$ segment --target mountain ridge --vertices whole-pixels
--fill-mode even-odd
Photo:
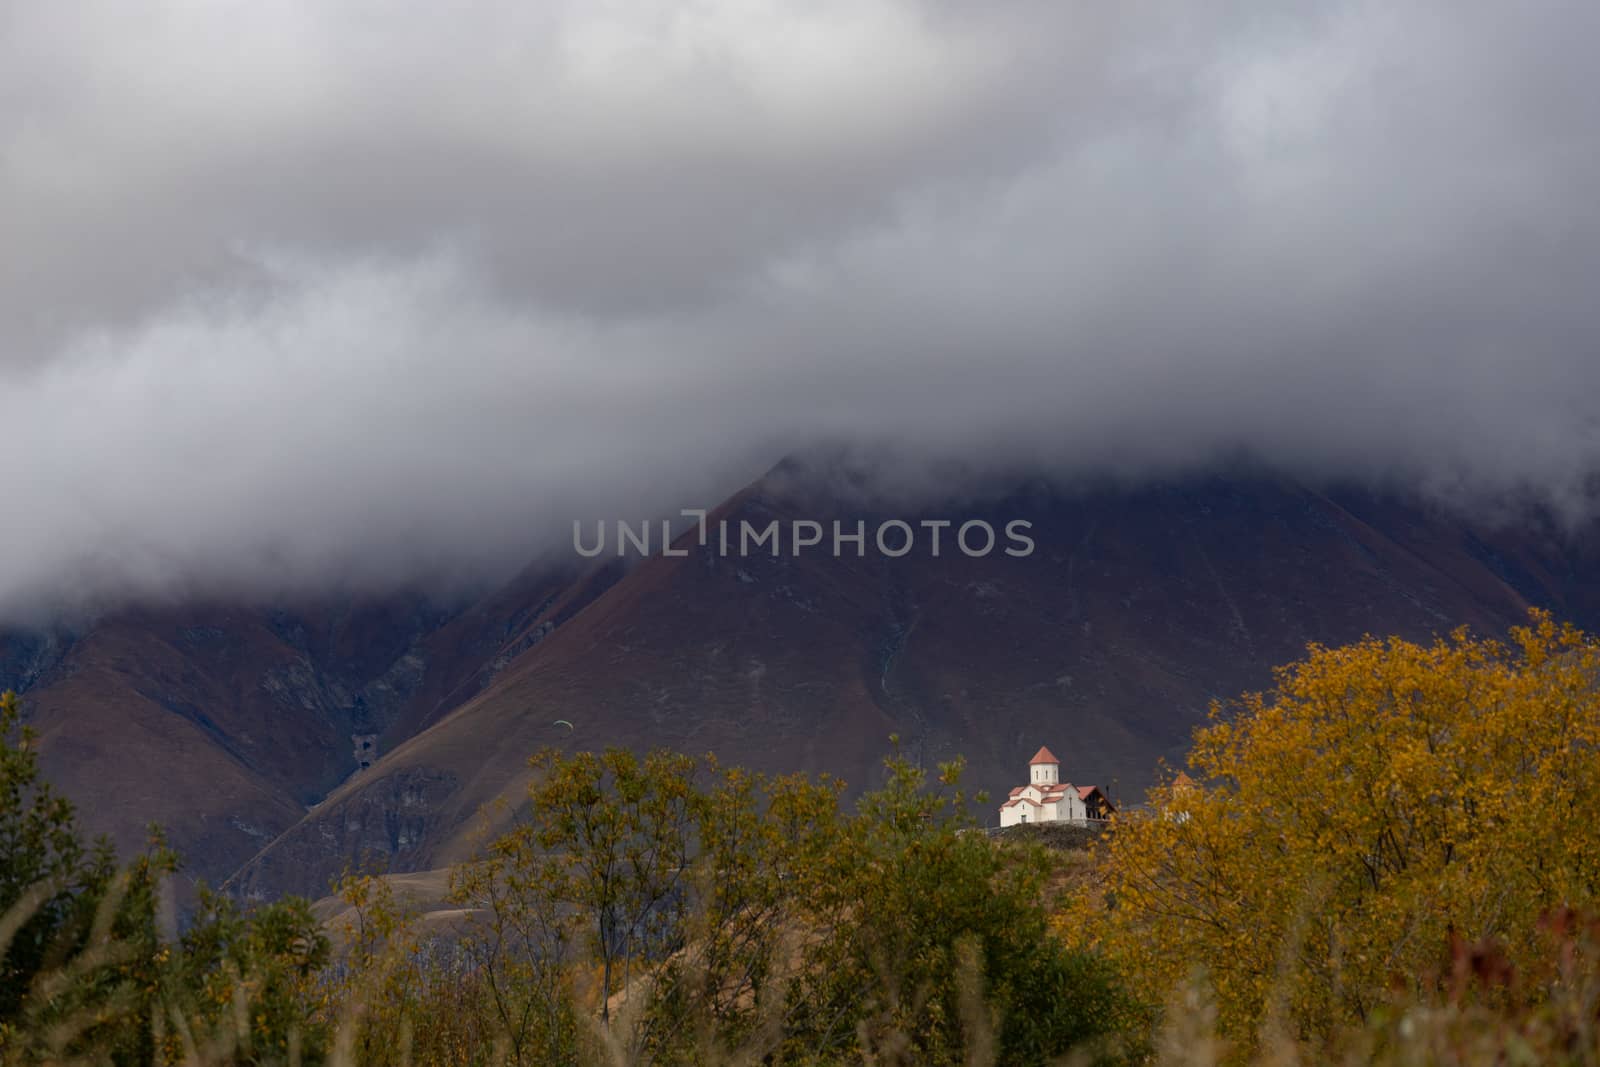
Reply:
[[[371,856],[402,871],[454,862],[469,853],[487,806],[490,830],[514,812],[526,782],[525,758],[537,747],[668,746],[772,771],[827,771],[869,787],[892,732],[920,759],[967,755],[978,783],[998,792],[1037,744],[1065,735],[1070,773],[1134,794],[1149,782],[1159,759],[1178,760],[1211,700],[1269,684],[1271,666],[1299,657],[1307,643],[1352,640],[1369,631],[1425,636],[1462,625],[1499,631],[1541,604],[1583,621],[1595,617],[1588,582],[1555,573],[1563,550],[1540,535],[1472,530],[1435,509],[1359,492],[1330,495],[1281,481],[1211,481],[1064,496],[1044,487],[1003,498],[961,516],[1032,515],[1040,546],[1032,559],[724,557],[686,531],[675,543],[688,557],[652,556],[502,673],[495,683],[392,752],[363,778],[349,782],[244,867],[234,883],[245,893],[316,892],[328,845],[347,862]],[[711,522],[828,517],[826,503],[760,481],[712,512]],[[548,727],[558,717],[578,724],[572,736]],[[411,791],[398,809],[390,803],[400,785]]]
[[[958,494],[902,512],[831,470],[789,461],[709,511],[707,523],[916,520],[1033,521],[1030,557],[866,553],[726,556],[690,528],[673,542],[686,556],[544,560],[478,596],[445,608],[417,594],[320,605],[193,604],[126,609],[73,631],[0,633],[0,686],[21,689],[46,770],[80,804],[87,827],[110,833],[124,852],[142,847],[147,822],[160,822],[196,877],[229,881],[243,895],[319,894],[348,863],[417,870],[465,858],[480,834],[513,814],[526,782],[526,757],[539,747],[669,746],[772,772],[829,771],[859,789],[873,785],[891,733],[924,762],[966,755],[973,784],[1002,795],[1040,743],[1064,755],[1064,773],[1136,799],[1160,760],[1179,761],[1209,702],[1270,684],[1272,666],[1300,657],[1307,642],[1341,643],[1371,632],[1423,638],[1462,626],[1499,633],[1539,605],[1590,629],[1600,622],[1600,560],[1592,527],[1570,533],[1551,520],[1483,523],[1413,498],[1238,470],[1144,485],[1069,485],[1020,478],[1009,491]]]

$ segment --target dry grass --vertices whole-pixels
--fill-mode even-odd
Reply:
[[[1453,973],[1445,974],[1436,1003],[1393,997],[1368,1019],[1314,1040],[1268,1028],[1249,1052],[1231,1045],[1219,1035],[1216,1005],[1200,975],[1170,995],[1141,1061],[1161,1067],[1298,1067],[1308,1065],[1403,1067],[1487,1067],[1505,1065],[1600,1067],[1600,922],[1565,912],[1548,917],[1552,954],[1535,970],[1518,974],[1487,944],[1456,946]],[[92,1034],[120,1018],[172,1052],[163,1062],[195,1067],[265,1065],[347,1067],[511,1067],[546,1061],[516,1057],[508,1041],[492,1034],[456,1043],[457,1054],[440,1060],[431,1029],[460,1023],[435,1001],[432,1014],[383,1015],[389,978],[408,961],[381,954],[340,991],[305,1031],[291,1031],[286,1049],[276,1056],[252,1045],[255,1004],[248,975],[238,976],[231,1002],[207,1012],[166,986],[144,1000],[114,983],[67,1015],[51,1010],[74,989],[116,970],[134,949],[111,932],[121,889],[115,886],[100,904],[85,944],[60,966],[34,981],[18,1024],[0,1031],[0,1065],[112,1063],[94,1044]],[[612,1020],[603,1024],[595,1011],[581,1010],[576,1064],[623,1067],[649,1062],[642,1048],[650,995],[642,984],[626,998],[612,998]],[[959,959],[959,1004],[970,1067],[997,1065],[996,1017],[983,992],[980,962],[967,950]],[[776,1016],[762,1018],[731,1046],[708,1025],[694,1032],[690,1062],[738,1067],[764,1062],[779,1049],[783,1022]],[[861,1063],[912,1064],[913,1036],[886,1028],[863,1036]],[[0,958],[14,935],[51,894],[41,885],[0,917]],[[1070,1067],[1086,1067],[1113,1049],[1085,1049],[1058,1062]],[[575,1004],[598,1004],[598,990],[579,983],[570,993]],[[309,1037],[314,1023],[328,1036],[323,1050]],[[895,986],[895,975],[884,974],[886,989]]]

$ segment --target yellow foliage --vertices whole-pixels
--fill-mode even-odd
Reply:
[[[1278,670],[1273,693],[1247,695],[1235,707],[1213,706],[1211,724],[1198,731],[1189,762],[1202,784],[1155,789],[1149,811],[1120,819],[1106,857],[1102,897],[1086,901],[1065,928],[1118,958],[1151,992],[1174,989],[1198,972],[1215,990],[1219,1026],[1242,1055],[1270,1034],[1315,1041],[1397,998],[1436,998],[1446,989],[1450,944],[1495,938],[1513,962],[1539,957],[1541,915],[1557,906],[1593,907],[1600,892],[1600,648],[1594,640],[1539,613],[1505,643],[1475,638],[1462,629],[1430,645],[1370,638],[1340,649],[1311,646],[1306,660]]]

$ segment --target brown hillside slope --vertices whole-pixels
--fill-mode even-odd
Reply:
[[[904,558],[723,558],[684,535],[690,557],[649,559],[507,667],[490,686],[345,784],[242,869],[234,884],[246,893],[321,892],[346,861],[367,859],[404,871],[439,866],[470,852],[482,806],[521,797],[526,755],[541,746],[665,745],[774,771],[831,771],[858,786],[872,783],[892,732],[922,759],[967,755],[973,782],[998,793],[1014,783],[1028,754],[1045,742],[1063,757],[1065,777],[1104,785],[1131,799],[1149,782],[1158,759],[1179,757],[1210,699],[1268,683],[1271,666],[1298,657],[1307,641],[1342,642],[1369,631],[1421,637],[1462,624],[1498,632],[1540,603],[1584,623],[1596,616],[1595,556],[1538,526],[1483,531],[1420,505],[1355,493],[1328,494],[1274,479],[1210,480],[1136,490],[1059,491],[1042,486],[947,517],[1029,518],[1039,549],[1026,559],[914,553]],[[770,479],[736,496],[716,514],[731,519],[831,518],[838,506]]]
[[[22,690],[25,717],[40,733],[44,771],[77,803],[89,830],[109,833],[125,852],[141,847],[149,822],[161,825],[192,875],[219,882],[359,768],[354,735],[373,735],[380,753],[487,685],[499,668],[530,647],[609,580],[601,570],[533,568],[488,597],[450,613],[418,597],[398,597],[366,604],[280,609],[227,605],[196,605],[121,611],[70,634],[0,636],[0,686]]]

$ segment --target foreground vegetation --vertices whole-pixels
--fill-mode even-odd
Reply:
[[[0,1042],[5,1062],[447,1064],[631,1063],[636,1062],[959,1063],[976,1049],[990,1062],[1035,1063],[1099,1040],[1108,1059],[1119,1050],[1118,1034],[1139,1032],[1138,1008],[1098,955],[1071,948],[1047,930],[1049,855],[1041,846],[997,848],[971,828],[958,763],[942,767],[935,781],[901,758],[890,759],[886,785],[846,811],[839,782],[798,777],[771,779],[672,753],[539,754],[528,817],[451,875],[449,919],[423,924],[406,915],[381,877],[350,876],[340,888],[350,916],[334,931],[321,930],[304,901],[283,901],[243,915],[228,899],[206,892],[182,932],[160,931],[160,882],[174,860],[159,844],[133,867],[118,872],[105,850],[82,850],[68,805],[40,782],[26,735],[5,750],[8,803],[0,823],[0,852],[7,870]],[[17,713],[8,697],[0,724],[10,733]]]
[[[1279,672],[1275,691],[1217,709],[1190,757],[1194,773],[1154,791],[1149,809],[1120,817],[1109,834],[976,834],[958,762],[931,774],[891,757],[884,786],[847,808],[836,780],[768,777],[673,753],[540,753],[525,813],[474,862],[451,870],[446,911],[412,916],[380,876],[346,877],[342,918],[326,926],[296,899],[249,909],[204,890],[178,924],[165,885],[177,859],[155,837],[147,854],[124,866],[77,833],[71,808],[43,782],[12,697],[0,708],[0,1063],[228,1064],[873,1063],[1174,1063],[1600,1064],[1600,650],[1585,636],[1538,615],[1505,644],[1458,635],[1426,647],[1392,639],[1322,650]]]
[[[1457,634],[1429,646],[1371,638],[1345,648],[1312,648],[1306,660],[1278,671],[1275,692],[1213,709],[1213,724],[1199,732],[1189,762],[1205,784],[1180,779],[1155,793],[1152,812],[1119,825],[1100,870],[1099,892],[1085,895],[1056,924],[1073,943],[1105,951],[1146,997],[1186,987],[1234,1058],[1283,1059],[1287,1050],[1333,1061],[1600,1063],[1597,1030],[1600,868],[1600,650],[1587,636],[1538,614],[1506,644]]]

